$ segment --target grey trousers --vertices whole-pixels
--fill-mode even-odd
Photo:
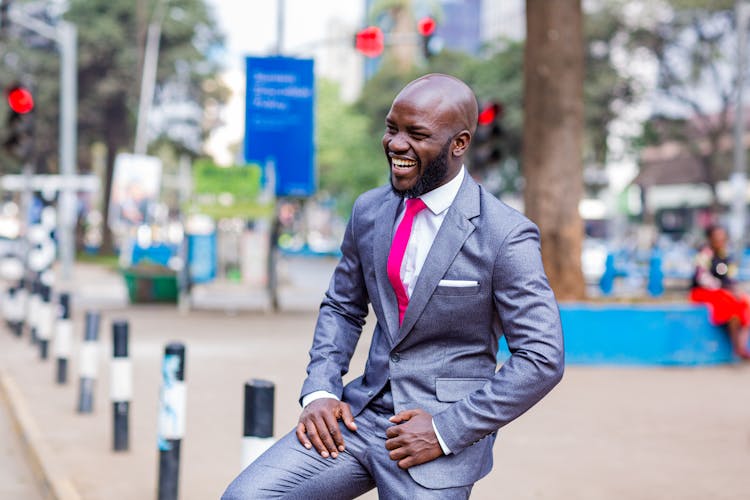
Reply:
[[[448,500],[467,499],[473,486],[436,490],[424,488],[413,480],[407,471],[400,469],[395,461],[391,460],[385,447],[385,430],[393,424],[388,421],[393,412],[383,413],[367,407],[355,420],[358,427],[357,432],[351,432],[339,421],[339,425],[347,448],[335,458],[323,458],[313,449],[308,451],[299,442],[294,431],[286,435],[234,479],[222,496],[222,500],[251,500],[284,499],[325,500],[352,499],[376,487],[380,499],[399,500],[444,499]]]

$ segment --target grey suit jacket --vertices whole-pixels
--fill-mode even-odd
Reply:
[[[433,415],[433,421],[452,454],[409,469],[412,478],[429,489],[470,485],[488,473],[492,466],[492,448],[497,430],[528,410],[560,381],[564,362],[562,333],[558,308],[542,267],[538,229],[527,218],[496,199],[466,175],[428,254],[405,313],[403,324],[399,328],[396,296],[387,278],[387,262],[394,224],[401,201],[387,185],[362,194],[355,203],[341,248],[343,254],[332,278],[319,313],[302,396],[317,390],[327,390],[350,404],[355,417],[383,387],[390,376],[395,412],[420,407]],[[371,303],[377,319],[364,374],[343,387],[342,376],[346,373]],[[512,355],[497,371],[498,339],[504,334]],[[441,280],[475,280],[479,285],[471,287],[438,286]]]

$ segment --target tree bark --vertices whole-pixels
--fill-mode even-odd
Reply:
[[[583,192],[582,164],[583,124],[583,84],[584,54],[581,0],[526,0],[527,33],[524,62],[524,119],[522,156],[525,181],[524,199],[526,214],[540,227],[542,258],[547,275],[558,300],[579,300],[585,297],[585,284],[581,267],[581,253],[584,231],[578,208]]]
[[[110,200],[113,181],[114,165],[117,154],[121,149],[127,146],[123,139],[130,137],[124,128],[127,121],[126,97],[122,95],[120,99],[114,99],[109,105],[107,115],[109,124],[104,133],[106,150],[106,160],[104,186],[102,201],[102,209],[103,217],[101,254],[110,255],[115,253],[115,244],[112,232],[109,227],[108,218],[109,220]]]

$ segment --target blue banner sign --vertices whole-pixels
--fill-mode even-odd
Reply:
[[[247,57],[246,110],[244,152],[245,162],[261,164],[266,169],[270,163],[274,166],[275,191],[277,196],[310,196],[315,192],[314,153],[314,87],[313,60],[282,57]],[[264,172],[264,182],[268,182],[271,177],[270,172]]]

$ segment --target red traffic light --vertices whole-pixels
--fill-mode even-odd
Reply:
[[[434,32],[436,27],[436,23],[434,19],[430,17],[423,17],[418,21],[417,26],[419,34],[426,37],[432,35]]]
[[[501,117],[503,110],[502,105],[495,103],[488,103],[480,112],[478,118],[478,124],[484,126],[492,124],[497,118]]]
[[[8,103],[11,109],[17,113],[22,114],[26,114],[33,110],[34,105],[32,93],[24,87],[17,86],[10,89],[7,94]]]
[[[384,38],[382,30],[376,26],[370,26],[360,31],[356,34],[355,43],[356,50],[368,57],[374,58],[381,55],[384,47]]]

